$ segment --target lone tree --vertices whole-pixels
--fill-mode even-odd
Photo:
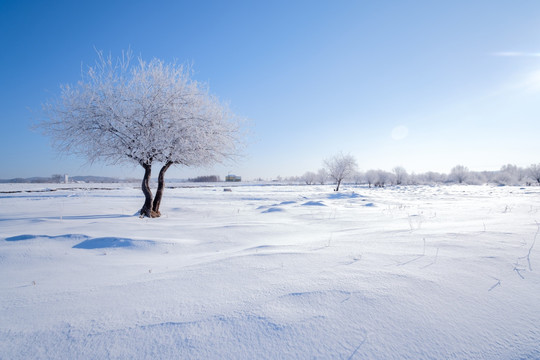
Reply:
[[[105,56],[99,51],[95,66],[89,66],[76,86],[62,85],[60,96],[50,103],[44,105],[45,117],[38,126],[53,139],[53,146],[62,153],[73,153],[87,158],[89,162],[102,161],[112,164],[127,162],[139,164],[144,170],[142,185],[145,201],[140,211],[141,217],[160,217],[159,209],[163,194],[165,173],[172,165],[195,166],[207,165],[230,159],[237,153],[240,133],[237,118],[214,96],[210,95],[206,86],[191,79],[189,70],[181,65],[167,64],[157,59],[146,62],[140,58],[132,64],[130,51],[117,59]],[[161,164],[158,179],[158,187],[154,198],[149,184],[152,167],[156,163]]]
[[[318,170],[317,175],[317,181],[320,185],[324,185],[325,184],[328,177],[328,174],[326,169],[324,168],[322,168]]]
[[[469,174],[469,170],[466,166],[460,165],[456,165],[456,166],[452,168],[450,173],[450,177],[453,181],[457,181],[460,185],[461,184],[468,178]]]
[[[328,159],[324,161],[325,166],[328,172],[329,177],[336,181],[337,185],[335,191],[339,191],[340,183],[345,179],[349,177],[356,171],[357,165],[355,158],[351,155],[346,155],[339,153]]]
[[[368,170],[365,174],[365,179],[368,184],[368,186],[370,189],[373,183],[373,185],[377,182],[378,178],[378,175],[376,170]]]
[[[317,174],[313,173],[315,172],[307,171],[301,178],[305,183],[306,185],[310,185],[314,183],[317,177]]]
[[[528,169],[529,175],[532,179],[536,180],[539,185],[540,183],[540,164],[532,164]]]
[[[375,186],[380,188],[384,188],[386,183],[389,182],[392,176],[392,174],[386,171],[380,169],[376,171],[376,180],[374,184]]]
[[[398,166],[394,167],[392,171],[393,171],[396,184],[397,185],[402,185],[407,179],[408,178],[408,174],[405,168],[401,166]]]

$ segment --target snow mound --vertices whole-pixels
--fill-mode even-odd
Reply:
[[[280,212],[284,212],[285,210],[281,208],[277,207],[271,207],[261,213],[267,213]]]
[[[309,201],[304,203],[303,202],[302,206],[327,206],[321,201]]]
[[[97,249],[110,248],[131,247],[135,247],[146,244],[153,243],[152,241],[148,241],[134,240],[129,238],[109,237],[100,237],[86,240],[80,243],[73,246],[73,248],[86,249]]]
[[[350,193],[343,193],[335,192],[335,193],[328,195],[328,199],[352,199],[362,197],[364,197],[359,194],[354,192]]]

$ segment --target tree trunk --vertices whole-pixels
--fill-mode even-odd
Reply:
[[[145,171],[142,183],[142,190],[145,197],[145,202],[143,206],[140,211],[140,217],[154,217],[152,213],[152,202],[153,198],[150,186],[151,168],[151,164],[144,164],[143,167]]]
[[[337,182],[337,186],[335,190],[335,191],[339,191],[339,187],[340,187],[341,180],[338,180]]]
[[[158,187],[156,193],[156,195],[153,201],[152,211],[156,218],[157,217],[161,216],[159,209],[164,189],[165,184],[164,181],[164,177],[165,173],[172,164],[172,162],[167,162],[161,169],[159,173],[158,180]]]

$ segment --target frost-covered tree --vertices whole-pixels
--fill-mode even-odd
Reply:
[[[444,174],[439,173],[430,171],[425,173],[418,176],[422,183],[431,185],[437,183],[443,183],[447,181],[447,176]]]
[[[318,170],[317,175],[317,181],[320,185],[324,185],[326,182],[328,178],[328,173],[326,169],[324,168],[322,168]]]
[[[407,184],[412,185],[416,185],[420,184],[420,179],[419,175],[413,172],[407,176]]]
[[[351,154],[346,155],[339,153],[330,158],[326,159],[324,162],[326,168],[328,172],[329,177],[333,179],[337,184],[335,191],[339,191],[339,188],[342,181],[352,175],[356,171],[357,165],[355,158]]]
[[[53,174],[51,177],[51,182],[54,183],[61,183],[64,177],[60,174]]]
[[[157,58],[147,62],[140,58],[134,62],[129,52],[116,60],[99,52],[95,66],[90,66],[82,75],[82,79],[74,86],[62,86],[60,96],[44,106],[45,116],[40,125],[45,134],[51,136],[54,146],[62,153],[73,153],[87,158],[89,162],[102,161],[112,164],[127,162],[139,164],[145,170],[141,188],[145,196],[145,202],[140,212],[141,216],[160,217],[159,209],[164,188],[164,175],[171,165],[196,166],[207,165],[229,159],[236,153],[239,140],[238,122],[225,105],[209,92],[206,86],[191,79],[189,70],[180,65],[165,63]],[[156,163],[161,164],[156,195],[154,198],[149,184],[152,166]]]
[[[370,187],[376,182],[378,178],[377,171],[375,170],[368,170],[365,174],[365,179],[368,184],[368,187],[372,188]]]
[[[451,180],[455,181],[461,184],[462,183],[468,178],[469,173],[469,169],[465,166],[462,165],[458,165],[453,168],[452,168],[449,176]]]
[[[408,174],[405,168],[401,166],[397,166],[393,168],[394,177],[396,185],[400,185],[403,184],[407,180]]]
[[[532,164],[528,169],[529,175],[532,179],[536,180],[539,185],[540,183],[540,164]]]
[[[315,172],[307,171],[301,178],[304,183],[305,181],[305,184],[309,185],[313,184],[316,180],[317,178],[317,174],[313,173]]]
[[[365,177],[364,173],[363,173],[359,171],[354,171],[354,172],[351,176],[351,178],[356,186],[362,183]]]
[[[525,169],[521,167],[517,167],[517,171],[515,174],[515,175],[517,179],[518,183],[520,183],[523,181],[527,174],[526,169]]]
[[[515,165],[509,164],[502,166],[498,172],[494,172],[490,176],[486,176],[488,182],[494,182],[500,185],[516,185],[520,183],[523,179],[523,171]]]
[[[470,171],[466,173],[466,176],[464,180],[465,182],[466,180],[467,184],[476,185],[484,184],[489,182],[489,178],[490,178],[489,174],[486,174],[486,172],[480,172]]]
[[[384,187],[386,183],[390,182],[391,178],[392,178],[393,174],[383,170],[377,170],[376,173],[376,177],[377,175],[374,185],[377,187]]]

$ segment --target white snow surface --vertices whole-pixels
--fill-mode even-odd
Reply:
[[[347,186],[337,193],[329,186],[259,186],[252,184],[234,186],[230,192],[219,186],[166,188],[159,219],[141,219],[135,214],[145,200],[138,186],[96,184],[93,189],[72,186],[54,191],[7,193],[18,190],[55,189],[63,185],[0,185],[0,311],[0,359],[540,359],[540,239],[536,239],[540,221],[540,187],[444,186],[413,186],[378,189]]]

